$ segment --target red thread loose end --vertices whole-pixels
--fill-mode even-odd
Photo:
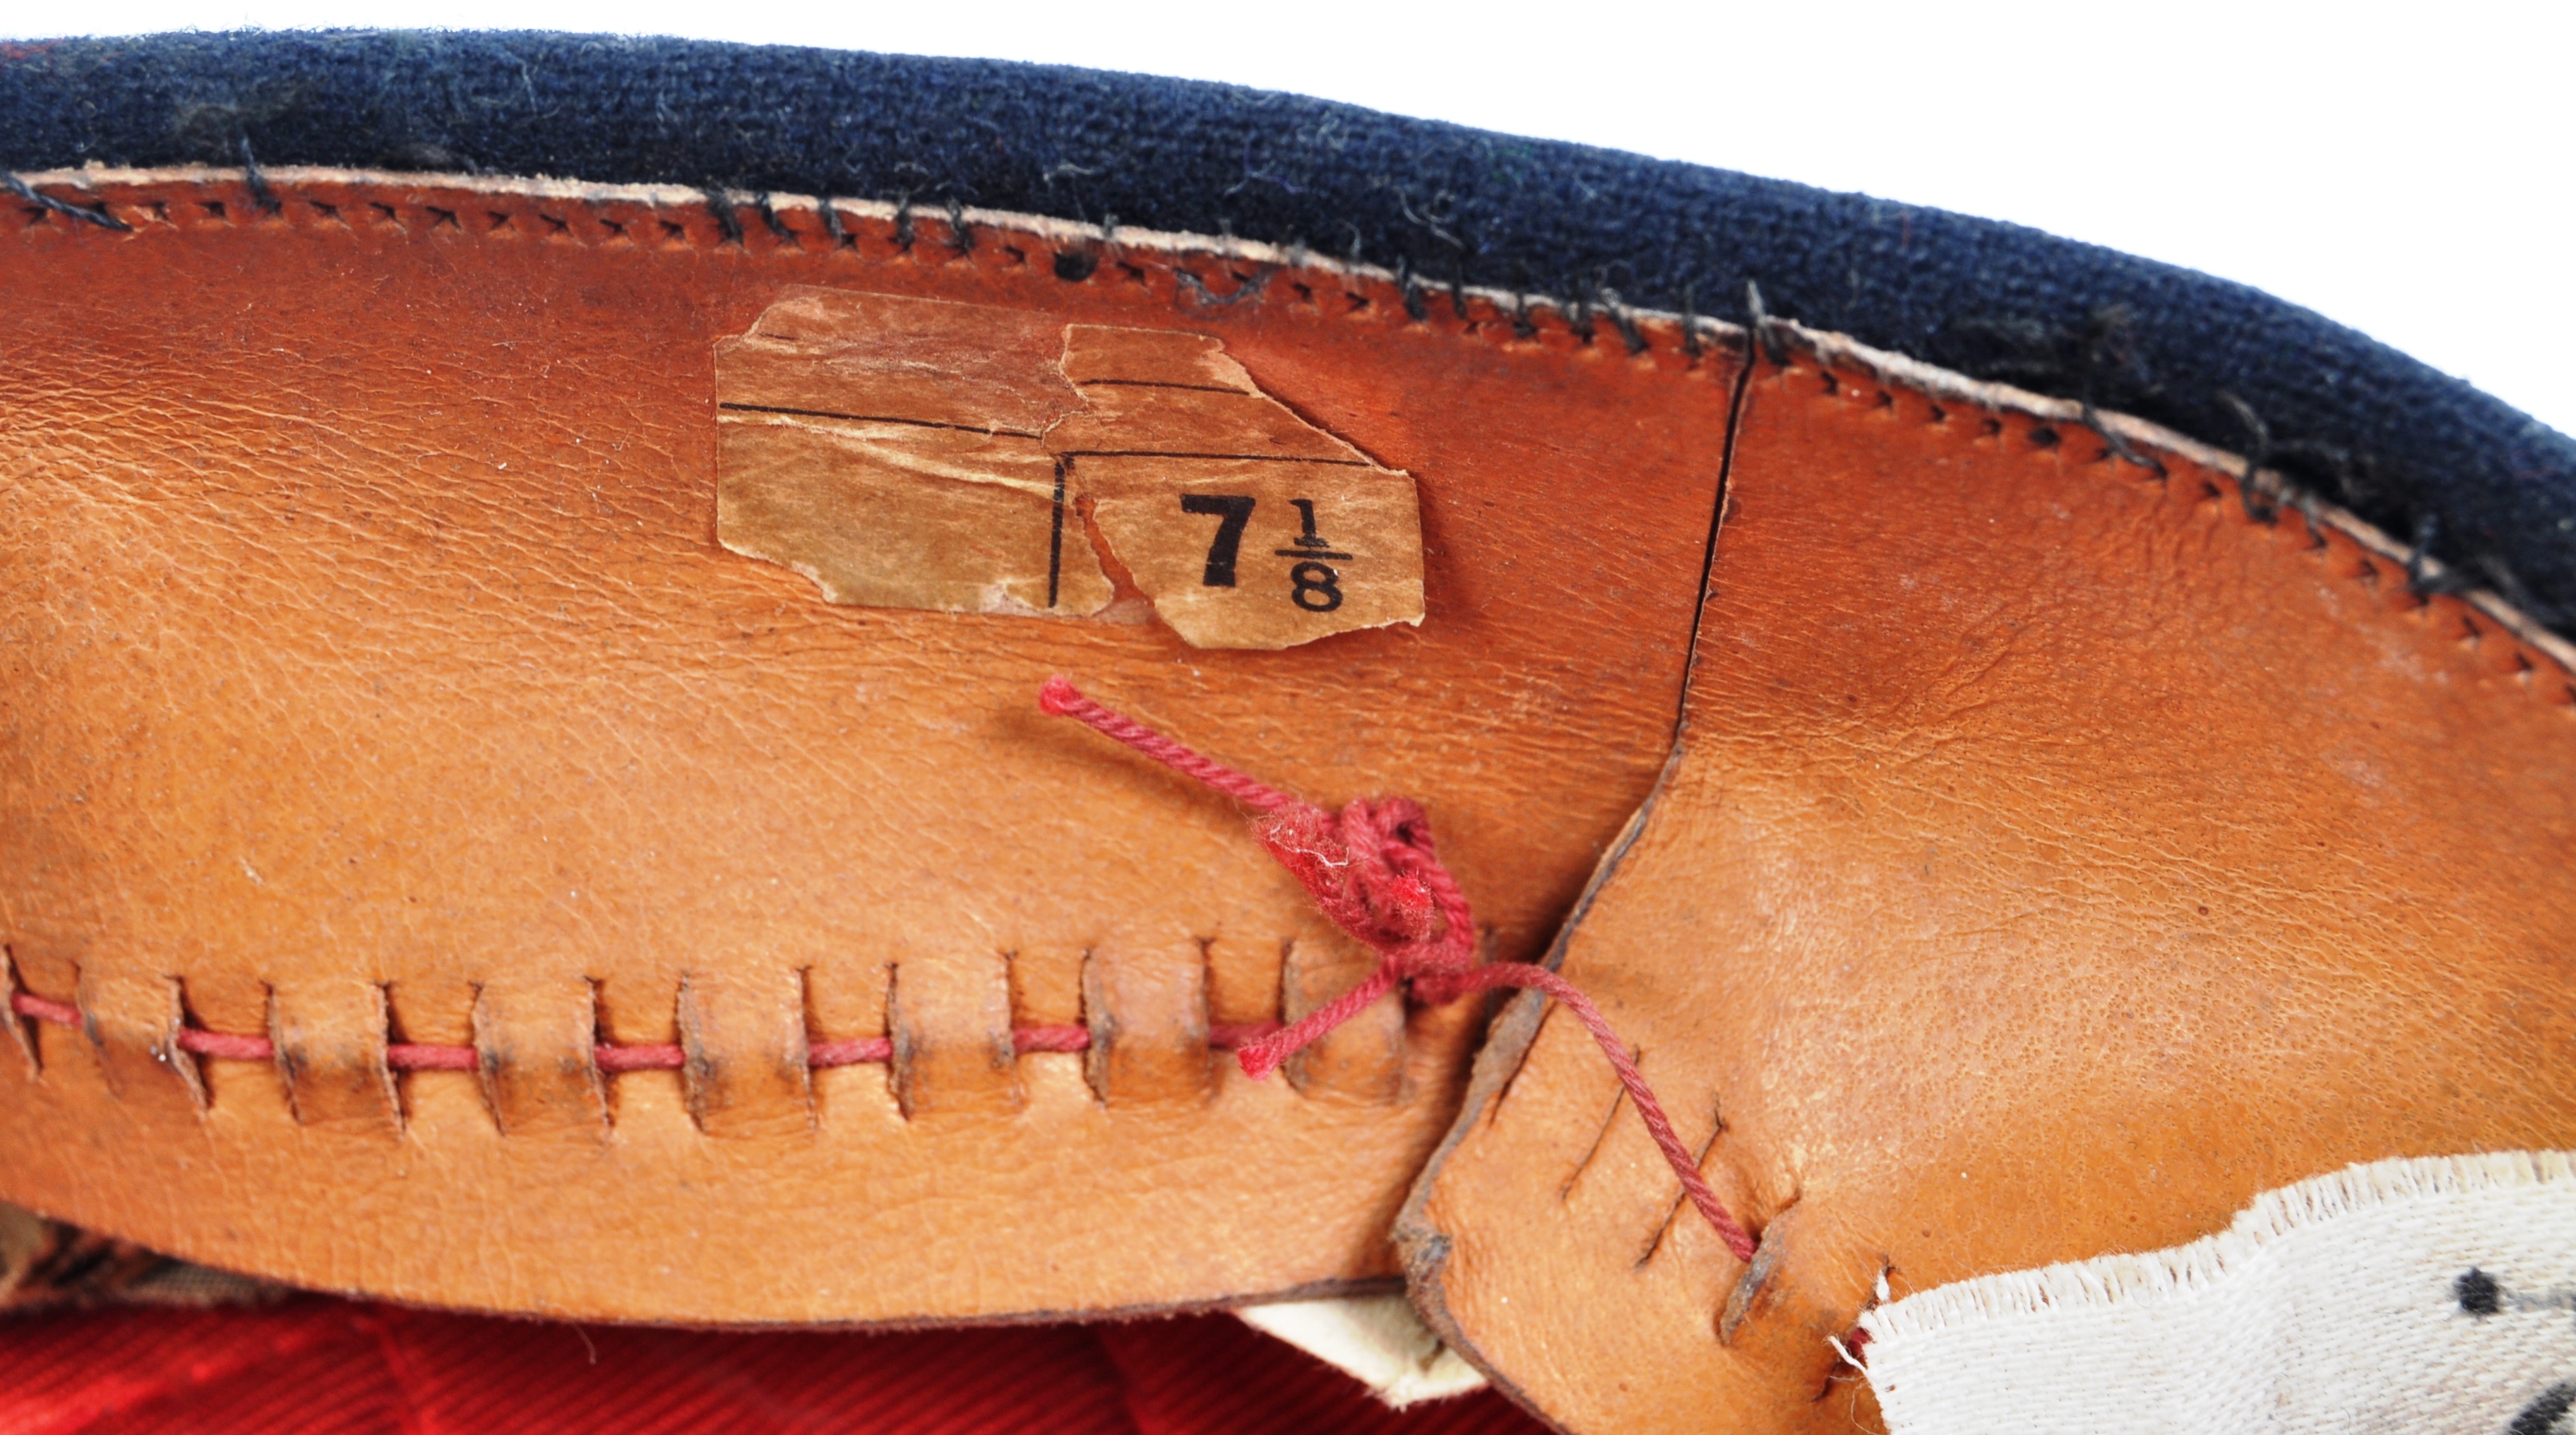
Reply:
[[[1060,675],[1050,677],[1040,688],[1039,705],[1042,711],[1052,716],[1074,716],[1080,706],[1092,705],[1068,679]]]
[[[1038,706],[1051,715],[1073,717],[1125,746],[1241,801],[1259,813],[1252,833],[1335,925],[1379,954],[1379,965],[1368,978],[1297,1022],[1239,1047],[1237,1059],[1248,1077],[1258,1080],[1389,992],[1409,984],[1417,998],[1435,1004],[1495,986],[1535,988],[1564,1005],[1595,1038],[1693,1205],[1738,1260],[1750,1262],[1757,1245],[1710,1188],[1627,1049],[1598,1010],[1562,976],[1528,963],[1478,965],[1473,916],[1463,891],[1437,858],[1427,817],[1420,805],[1403,798],[1354,801],[1332,814],[1258,782],[1086,697],[1060,674],[1041,686]]]

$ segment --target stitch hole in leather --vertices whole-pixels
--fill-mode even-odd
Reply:
[[[1069,283],[1082,283],[1090,279],[1099,267],[1099,256],[1093,251],[1067,249],[1056,252],[1052,261],[1052,272],[1058,280]]]
[[[688,1084],[685,1042],[688,972],[667,984],[656,978],[591,979],[593,1046],[592,1058],[600,1077],[599,1090],[607,1125],[612,1128],[633,1117],[691,1109],[692,1094]]]
[[[197,997],[204,984],[202,978],[181,983],[182,1023],[173,1041],[177,1049],[191,1058],[200,1078],[208,1111],[222,1110],[264,1122],[291,1123],[295,1120],[290,1092],[282,1078],[276,1045],[267,1031],[269,1020],[264,982],[256,1000],[257,1012],[244,1022],[237,1011],[224,1020],[251,1028],[249,1032],[221,1029],[200,1010]]]
[[[818,199],[816,206],[817,217],[833,251],[838,252],[855,249],[856,238],[845,226],[837,202],[826,196]]]
[[[820,961],[807,968],[804,983],[810,1059],[815,1069],[809,1080],[819,1126],[829,1126],[844,1109],[859,1120],[900,1119],[900,1106],[892,1087],[889,1012],[894,976],[889,964],[872,956],[858,961]]]

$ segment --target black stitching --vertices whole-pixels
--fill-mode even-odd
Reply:
[[[1407,257],[1399,256],[1396,267],[1396,277],[1403,307],[1409,319],[1418,323],[1427,321],[1428,308],[1422,296],[1418,278],[1412,271]]]
[[[705,206],[718,225],[722,242],[738,246],[744,244],[745,234],[734,204],[722,191],[710,189],[704,192]]]
[[[2413,545],[2405,560],[2409,591],[2422,598],[2459,593],[2471,587],[2466,574],[2456,568],[2446,568],[2438,574],[2432,571],[2433,560],[2432,551],[2440,535],[2439,514],[2429,510],[2420,516],[2415,528]]]
[[[246,184],[256,207],[263,212],[274,215],[282,209],[281,202],[268,184],[254,156],[249,138],[245,134],[240,141],[239,147],[244,164]]]
[[[1192,293],[1201,307],[1224,307],[1259,299],[1265,291],[1272,276],[1272,271],[1264,270],[1249,278],[1243,278],[1234,292],[1224,295],[1216,295],[1199,275],[1175,264],[1173,271],[1178,284]]]
[[[2317,501],[2313,495],[2303,491],[2289,490],[2287,501],[2300,515],[2305,526],[2312,550],[2324,550],[2328,544],[2320,525],[2317,509]]]
[[[759,192],[754,195],[754,205],[766,228],[773,237],[790,247],[801,247],[796,234],[782,219],[775,210],[771,197],[767,192]]]
[[[1645,352],[1649,345],[1633,316],[1623,305],[1620,296],[1615,289],[1604,286],[1597,289],[1600,304],[1632,356]]]
[[[961,256],[970,255],[975,247],[975,237],[963,214],[962,202],[952,194],[947,203],[947,213],[950,230],[949,242],[952,249]]]
[[[119,232],[131,232],[132,226],[111,214],[103,202],[94,208],[77,205],[41,193],[13,172],[0,171],[0,179],[4,179],[8,189],[23,199],[38,206],[43,211],[60,214],[72,220]]]
[[[1789,360],[1788,350],[1774,321],[1765,308],[1757,282],[1749,278],[1746,282],[1746,301],[1749,314],[1748,347],[1756,344],[1775,366],[1785,366]]]
[[[2161,459],[2152,454],[2142,454],[2131,446],[2123,436],[2103,423],[2094,405],[2088,401],[2079,401],[2079,423],[2103,440],[2109,453],[2122,461],[2150,470],[2160,480],[2169,477],[2167,468]]]
[[[2248,518],[2267,526],[2277,521],[2278,505],[2259,493],[2259,474],[2269,461],[2272,443],[2270,427],[2251,406],[2232,392],[2218,389],[2216,396],[2234,415],[2245,429],[2249,440],[2239,481],[2241,502]]]
[[[855,243],[853,236],[848,232],[834,203],[828,196],[818,200],[819,215],[826,233],[837,247],[848,247]]]
[[[1562,311],[1567,320],[1569,329],[1579,342],[1586,345],[1592,344],[1597,336],[1597,328],[1590,295],[1577,285],[1570,309]]]

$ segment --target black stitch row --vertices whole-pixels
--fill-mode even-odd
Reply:
[[[1540,331],[1535,309],[1546,306],[1579,344],[1597,339],[1596,314],[1605,314],[1633,356],[1656,348],[1649,326],[1606,289],[1568,302],[1516,292],[1509,304],[1491,300],[1495,319],[1508,323],[1514,339],[1534,340]],[[738,214],[741,204],[751,204],[767,234],[781,247],[804,248],[800,234],[765,192],[746,198],[712,189],[704,193],[704,208],[717,229],[716,244],[747,247],[748,233]],[[1179,255],[1157,256],[1157,261],[1203,306],[1263,302],[1269,280],[1282,266],[1268,264],[1221,295]],[[1063,282],[1089,282],[1116,247],[1116,220],[1104,218],[1097,247],[1065,245],[1057,239],[1050,268]],[[40,194],[11,175],[10,186],[45,210],[128,233],[133,226],[112,214],[105,200],[88,209]],[[1710,322],[1694,312],[1651,326],[1674,331],[1673,351],[1695,370],[1710,351],[1704,333]],[[286,202],[245,144],[243,182],[256,213],[284,219]],[[1428,324],[1432,318],[1424,279],[1401,260],[1393,285],[1410,320]],[[831,250],[855,249],[859,240],[833,196],[816,201],[818,220]],[[947,204],[948,248],[963,259],[980,253],[975,226],[953,196]],[[538,196],[494,196],[528,206],[553,236],[595,243],[563,216],[545,212]],[[1452,318],[1472,332],[1488,326],[1474,317],[1461,270],[1443,286]],[[897,198],[892,239],[898,252],[911,253],[918,236],[914,206],[909,195]],[[460,209],[422,203],[431,228],[466,229]],[[1346,272],[1337,276],[1355,314],[1371,304],[1359,289],[1374,281]],[[595,211],[594,217],[608,242],[635,239],[629,223]],[[700,243],[692,225],[666,217],[660,220],[666,239],[677,244]],[[300,201],[322,220],[348,226],[339,204],[309,199]],[[222,200],[199,200],[205,218],[228,224],[241,222]],[[494,208],[484,234],[515,234],[510,211]],[[655,213],[670,213],[660,201],[581,200],[595,210],[628,202]],[[368,201],[380,221],[404,229],[395,205]],[[133,201],[151,209],[157,221],[170,223],[166,201]],[[1145,269],[1122,258],[1116,268],[1132,279],[1143,280]],[[1310,298],[1317,286],[1297,285]],[[1007,249],[1024,260],[1025,250]]]
[[[2239,400],[2231,400],[2254,441],[2242,475],[2231,476],[2248,519],[2269,525],[2283,506],[2296,507],[2313,534],[2317,528],[2315,495],[2293,486],[2262,461],[2276,451],[2266,425]],[[1596,315],[1607,317],[1632,356],[1645,354],[1654,346],[1643,325],[1605,285],[1567,301],[1540,298],[1579,344],[1597,340]],[[2429,514],[2420,522],[2404,562],[2410,588],[2421,598],[2462,592],[2474,585],[2464,569],[2436,566],[2430,556],[2439,534],[2437,518]],[[1155,257],[1202,307],[1263,302],[1277,266],[1266,266],[1221,295],[1177,255]],[[1757,284],[1747,282],[1748,344],[1784,365],[1797,330],[1767,313]],[[41,194],[13,173],[5,175],[9,189],[39,206],[39,217],[57,212],[76,222],[121,232],[133,231],[102,202],[87,208]],[[1050,268],[1063,283],[1087,282],[1098,273],[1102,254],[1115,246],[1115,219],[1100,224],[1100,248],[1057,247]],[[2163,459],[2137,449],[2086,402],[2075,420],[2102,440],[2109,456],[2165,476]],[[1428,324],[1431,318],[1424,281],[1406,260],[1399,259],[1393,283],[1409,321]],[[746,233],[733,195],[710,190],[705,205],[719,230],[719,244],[745,245]],[[257,211],[277,217],[285,206],[244,141],[244,184]],[[1492,304],[1517,340],[1533,340],[1539,332],[1531,295],[1517,291],[1509,306]],[[768,234],[783,247],[803,248],[799,235],[764,192],[749,199]],[[1675,351],[1694,369],[1706,353],[1698,317],[1687,300],[1676,329]],[[979,248],[961,202],[952,196],[947,203],[948,247],[961,258],[971,258]],[[857,245],[833,197],[817,200],[818,219],[836,251]],[[909,196],[898,201],[893,236],[897,250],[910,253],[915,236]],[[1454,317],[1471,331],[1484,326],[1471,318],[1463,283],[1445,285]],[[464,228],[456,209],[424,204],[433,227]],[[662,219],[666,237],[681,244],[694,241],[689,225]],[[534,210],[554,234],[575,237],[568,219]],[[344,224],[337,205],[307,200],[319,218]],[[631,238],[626,223],[599,215],[609,239]],[[208,218],[238,223],[221,201],[203,201]],[[1357,312],[1368,304],[1346,273],[1340,276]],[[508,211],[492,210],[491,234],[513,227]],[[2031,431],[2036,444],[2052,443],[2056,431],[2044,422]],[[373,200],[369,206],[400,227],[395,207]],[[1141,280],[1144,270],[1121,259],[1119,269]],[[1296,287],[1310,299],[1316,288],[1301,282]],[[166,221],[166,202],[152,206]]]
[[[2291,486],[2276,471],[2260,470],[2249,455],[2243,475],[2230,475],[2206,464],[2193,466],[2237,486],[2242,519],[2257,526],[2273,527],[2283,506],[2300,512],[2311,540],[2308,552],[2322,554],[2332,546],[2318,517],[2317,497]],[[2461,604],[2462,641],[2473,648],[2496,636],[2514,644],[2515,681],[2531,692],[2538,658],[2558,670],[2564,682],[2563,700],[2551,704],[2576,714],[2576,675],[2507,630],[2469,606]],[[2428,514],[2400,564],[2415,602],[2411,611],[2429,615],[2431,598],[2459,594],[2470,586],[2455,568],[2426,579],[2433,519]],[[2079,424],[2104,442],[2102,461],[2117,459],[2147,469],[2157,483],[2167,483],[2171,472],[2159,456],[2138,453],[2104,424],[2090,404],[2080,406]],[[1932,425],[1946,425],[1947,413],[1933,397],[1884,374],[1873,374],[1872,381],[1881,386],[1875,407],[1892,407],[1891,390],[1902,388],[1926,400]],[[1801,343],[1824,386],[1823,395],[1849,401],[1855,397],[1834,375],[1829,361],[1810,343]],[[2052,422],[2033,415],[2027,436],[2035,452],[2058,449],[2062,437]],[[2343,535],[2354,547],[2362,565],[2352,580],[2375,586],[2381,557],[2349,535]],[[2236,402],[2242,416],[2259,438],[2268,442],[2268,430],[2250,408]],[[1762,314],[1757,290],[1751,294],[1758,336],[1778,323]],[[1987,437],[2001,433],[2000,418],[1990,413],[1984,429]],[[2218,485],[2205,475],[2201,481],[2211,497],[2220,495]],[[2254,491],[2258,484],[2270,491],[2257,496]]]

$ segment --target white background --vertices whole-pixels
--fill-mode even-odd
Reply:
[[[1136,0],[926,0],[735,4],[657,0],[100,0],[77,7],[6,6],[0,37],[328,25],[566,29],[1043,61],[1232,81],[1523,134],[1575,140],[2020,222],[2253,284],[2340,320],[2480,386],[2565,431],[2576,431],[2576,255],[2569,252],[2576,207],[2576,5],[1975,4],[1625,3],[1609,0],[1458,6],[1328,1],[1291,6]]]

